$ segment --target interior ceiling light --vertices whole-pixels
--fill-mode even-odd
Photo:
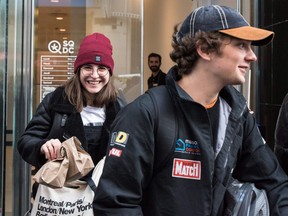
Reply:
[[[67,30],[63,28],[60,28],[59,31],[61,32],[65,32]]]
[[[63,20],[63,17],[56,17],[57,20]]]
[[[59,0],[50,0],[51,3],[59,3]]]

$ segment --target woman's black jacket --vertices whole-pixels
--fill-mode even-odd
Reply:
[[[80,113],[76,111],[75,107],[68,102],[66,95],[64,91],[64,87],[58,87],[55,91],[48,94],[42,101],[37,108],[36,113],[28,124],[23,134],[20,138],[17,144],[18,150],[23,159],[28,163],[38,168],[42,166],[46,162],[45,155],[40,153],[41,146],[47,141],[51,139],[59,139],[61,143],[68,137],[76,136],[80,141],[85,150],[89,152],[85,137],[84,128]],[[106,118],[103,127],[101,138],[101,145],[99,154],[97,154],[97,158],[93,158],[94,163],[97,162],[105,155],[108,141],[110,126],[119,110],[125,105],[125,101],[117,97],[117,101],[106,106]]]

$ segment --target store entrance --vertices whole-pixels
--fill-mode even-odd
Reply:
[[[1,17],[0,22],[0,113],[0,136],[1,141],[0,148],[0,216],[24,215],[32,204],[31,191],[33,167],[23,161],[17,150],[17,142],[38,105],[45,95],[64,83],[73,75],[73,67],[75,58],[77,54],[79,45],[84,36],[98,31],[108,36],[113,46],[113,56],[115,63],[113,82],[117,89],[124,94],[128,102],[132,101],[143,92],[142,77],[142,10],[143,0],[68,0],[6,1],[0,0]]]

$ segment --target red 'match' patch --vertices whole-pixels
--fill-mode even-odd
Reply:
[[[201,162],[199,161],[189,160],[174,158],[173,165],[172,175],[173,177],[191,179],[200,180],[201,178]]]

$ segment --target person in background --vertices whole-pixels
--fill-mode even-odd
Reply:
[[[148,57],[148,65],[152,73],[151,75],[148,79],[148,89],[158,86],[162,85],[166,85],[165,84],[166,73],[165,73],[160,69],[161,63],[161,59],[162,59],[160,55],[156,53],[150,53]]]
[[[96,215],[122,215],[185,216],[189,215],[198,216],[223,216],[226,209],[225,194],[230,179],[234,178],[241,182],[253,182],[257,188],[265,189],[268,197],[271,216],[288,215],[288,177],[281,168],[273,152],[263,139],[258,129],[255,118],[249,111],[246,100],[240,92],[235,89],[233,85],[243,84],[245,80],[245,74],[249,71],[251,64],[258,59],[252,49],[252,45],[258,46],[268,44],[274,36],[273,32],[250,26],[243,16],[233,9],[228,7],[216,5],[210,5],[197,8],[186,17],[179,30],[175,27],[172,42],[173,49],[169,56],[177,64],[168,71],[166,79],[166,85],[150,89],[119,112],[112,126],[110,143],[108,147],[105,164],[95,197],[94,211]],[[156,123],[162,110],[170,110],[166,114],[171,126],[174,118],[174,130],[170,131],[169,126],[162,132],[161,122]],[[151,96],[153,92],[162,99],[157,111]],[[171,135],[175,137],[169,141],[164,138]],[[167,109],[169,103],[174,109]],[[164,134],[158,139],[160,131]]]
[[[286,94],[281,106],[276,124],[275,132],[274,137],[275,135],[275,140],[274,151],[278,159],[280,164],[286,173],[287,175],[288,173],[288,160],[287,162],[288,156],[288,94]]]
[[[114,63],[112,56],[112,46],[109,39],[104,35],[100,33],[94,33],[85,37],[80,45],[79,51],[74,64],[74,76],[70,79],[62,86],[58,87],[55,91],[46,95],[39,105],[34,115],[28,124],[23,134],[20,138],[17,144],[18,150],[24,160],[38,169],[49,160],[55,159],[63,141],[69,137],[76,136],[80,141],[83,147],[91,156],[95,165],[105,156],[111,124],[119,110],[125,105],[125,101],[117,96],[117,91],[112,83],[111,76],[113,75]]]

